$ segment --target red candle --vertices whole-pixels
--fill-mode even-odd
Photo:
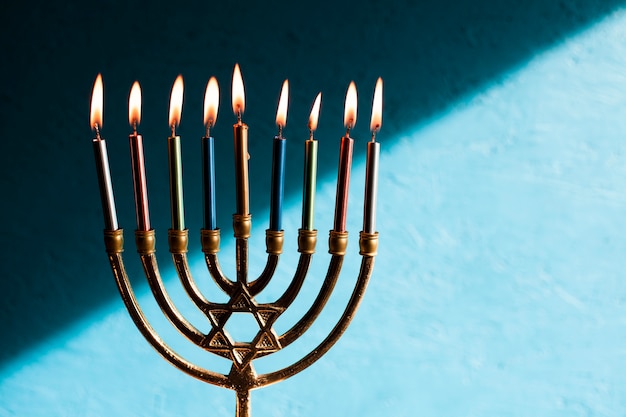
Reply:
[[[142,136],[137,133],[137,126],[139,125],[141,116],[141,91],[139,83],[135,82],[132,87],[129,100],[129,122],[133,129],[133,133],[129,137],[132,170],[133,176],[135,201],[136,207],[137,229],[141,231],[146,231],[150,230],[147,190]]]
[[[346,95],[344,115],[344,125],[347,130],[346,134],[341,140],[338,176],[336,199],[334,225],[334,230],[338,232],[346,232],[347,211],[349,192],[349,185],[354,141],[349,135],[350,131],[354,126],[356,122],[357,110],[357,93],[355,84],[351,81]]]

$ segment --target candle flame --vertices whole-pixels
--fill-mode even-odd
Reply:
[[[317,128],[320,110],[322,92],[319,92],[314,102],[310,115],[309,120],[308,127],[311,132],[315,131]]]
[[[91,103],[90,120],[90,124],[92,129],[101,128],[103,120],[103,83],[101,74],[98,74],[94,84]]]
[[[141,115],[141,90],[140,85],[136,80],[131,89],[129,100],[129,124],[134,127],[140,123]]]
[[[210,127],[214,125],[217,117],[218,112],[219,100],[219,87],[217,81],[215,77],[211,77],[207,85],[205,93],[204,106],[204,125]]]
[[[245,108],[245,95],[243,82],[239,66],[240,65],[236,64],[234,70],[233,74],[232,89],[232,105],[233,111],[238,117],[244,112]]]
[[[182,75],[178,75],[176,79],[172,88],[170,101],[169,118],[169,125],[172,127],[177,126],[180,122],[182,110],[183,96],[183,87],[184,89],[183,79]]]
[[[288,80],[285,80],[282,86],[279,102],[277,110],[276,123],[279,128],[283,128],[286,124],[288,103],[289,93],[289,87]]]
[[[344,125],[348,130],[354,127],[356,123],[357,113],[357,94],[356,87],[354,81],[352,81],[349,86],[347,91],[345,103],[344,116]]]
[[[383,82],[381,76],[377,80],[374,94],[370,127],[371,132],[375,133],[381,128],[382,122],[382,102],[383,86]]]

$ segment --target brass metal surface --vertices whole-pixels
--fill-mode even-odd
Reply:
[[[343,232],[332,230],[329,233],[329,253],[333,255],[339,255],[344,256],[347,250],[348,238],[348,232],[343,231]]]
[[[217,254],[220,249],[220,229],[211,230],[209,229],[201,229],[201,241],[202,251],[206,254]]]
[[[266,231],[266,251],[268,254],[281,255],[282,251],[284,239],[284,231],[275,231],[268,229]]]
[[[234,236],[239,239],[245,239],[249,238],[251,230],[251,215],[247,214],[246,215],[234,214],[233,217],[233,224]]]
[[[298,252],[305,254],[314,254],[317,241],[317,230],[313,230],[299,229],[298,234]]]
[[[360,234],[360,240],[359,242],[360,250],[359,254],[365,256],[377,256],[378,240],[378,233],[367,233],[362,231]]]
[[[255,299],[275,274],[283,244],[283,232],[266,231],[267,257],[266,266],[259,276],[251,280],[248,276],[248,239],[251,227],[251,217],[247,215],[233,215],[236,250],[236,279],[229,279],[222,271],[218,258],[220,239],[219,230],[201,230],[201,242],[209,274],[229,299],[224,303],[211,302],[200,291],[191,274],[187,258],[188,230],[168,230],[168,242],[173,262],[182,285],[189,297],[210,323],[210,331],[200,331],[185,319],[168,295],[160,275],[156,259],[154,230],[135,231],[137,250],[153,296],[166,317],[178,331],[196,346],[231,362],[231,369],[227,375],[205,369],[190,362],[171,349],[158,335],[148,322],[136,300],[123,264],[123,233],[121,229],[104,232],[105,245],[120,294],[136,326],[158,353],[180,370],[200,380],[235,391],[237,400],[236,417],[251,417],[250,391],[278,382],[299,373],[322,357],[339,339],[349,325],[361,301],[371,275],[377,248],[378,234],[360,233],[361,268],[351,297],[341,317],[324,340],[295,363],[273,372],[258,375],[253,366],[254,360],[277,352],[294,342],[308,330],[325,307],[339,277],[348,241],[348,233],[331,231],[329,238],[330,263],[318,294],[310,307],[292,327],[280,335],[274,328],[276,321],[291,305],[296,298],[309,271],[317,240],[317,230],[299,230],[298,237],[299,260],[291,281],[282,295],[272,302],[262,303]],[[251,341],[245,342],[234,339],[225,326],[231,315],[240,313],[250,313],[260,328]]]

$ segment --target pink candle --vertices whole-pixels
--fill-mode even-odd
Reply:
[[[134,131],[129,137],[132,170],[134,185],[134,191],[136,207],[137,229],[141,231],[146,231],[150,230],[150,223],[148,205],[147,189],[143,148],[143,141],[142,136],[137,133],[137,126],[139,125],[141,116],[141,91],[139,83],[135,82],[132,87],[129,100],[129,122]]]

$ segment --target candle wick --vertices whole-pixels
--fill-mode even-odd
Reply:
[[[313,140],[314,132],[314,130],[310,128],[309,127],[310,135],[309,140]]]
[[[137,135],[137,122],[135,119],[133,122],[133,134],[136,135]]]
[[[96,133],[96,139],[100,140],[101,139],[99,126],[96,122],[94,125],[94,129]]]
[[[175,137],[176,136],[175,129],[175,124],[172,124],[171,127],[172,137]]]
[[[352,129],[353,125],[353,119],[350,119],[350,120],[346,127],[347,129],[346,133],[346,137],[349,137],[350,131]]]
[[[372,131],[371,142],[375,142],[376,140],[376,135],[378,131],[378,127],[376,128]]]
[[[282,134],[283,128],[281,124],[278,124],[278,137],[281,138],[282,138]]]
[[[210,136],[211,122],[209,122],[206,126],[206,137],[209,138]]]
[[[239,124],[243,123],[242,122],[242,114],[240,106],[238,106],[237,115],[237,119]]]

